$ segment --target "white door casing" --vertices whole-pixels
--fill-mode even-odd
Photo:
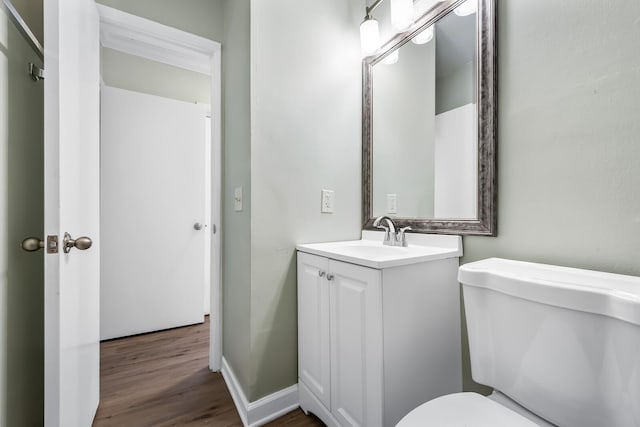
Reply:
[[[326,277],[329,266],[328,258],[298,252],[298,307],[299,375],[300,379],[316,396],[326,407],[330,409],[330,332],[329,309],[329,284]]]
[[[206,116],[208,108],[199,105],[107,86],[102,86],[101,161],[102,217],[103,245],[102,250],[101,339],[109,339],[203,322],[205,266],[209,264],[205,257],[205,245],[209,230],[205,190],[206,185]]]
[[[382,427],[382,379],[383,375],[382,362],[383,349],[382,338],[382,318],[381,271],[338,261],[330,260],[329,264],[331,343],[331,412],[341,425],[357,427]]]
[[[44,0],[45,66],[45,234],[59,237],[59,254],[45,254],[45,427],[90,426],[98,406],[99,392],[99,295],[100,251],[99,210],[99,20],[95,4],[92,0]],[[74,238],[87,235],[93,242],[92,247],[83,251],[73,248],[68,254],[62,253],[62,238],[66,231]]]

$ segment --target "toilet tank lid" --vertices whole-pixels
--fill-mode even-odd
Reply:
[[[459,268],[458,281],[464,285],[489,289],[516,297],[550,305],[608,316],[640,326],[640,277],[629,276],[595,271],[495,258],[490,258],[485,260],[464,264]]]

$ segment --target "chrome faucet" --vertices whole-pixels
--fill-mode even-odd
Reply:
[[[411,227],[405,227],[400,229],[396,232],[396,225],[390,217],[386,216],[377,217],[372,225],[377,228],[384,229],[385,233],[383,243],[384,245],[393,246],[401,246],[406,247],[407,243],[405,233],[406,231],[411,230]],[[385,220],[386,224],[381,222]]]

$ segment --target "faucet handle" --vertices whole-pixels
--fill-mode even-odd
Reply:
[[[405,232],[413,229],[409,226],[401,228],[400,228],[398,232],[398,236],[397,240],[398,242],[398,246],[402,246],[404,247],[408,246],[408,244],[406,240]]]
[[[383,243],[385,244],[389,244],[390,240],[390,230],[388,226],[386,224],[382,223],[383,224],[374,224],[375,227],[379,229],[383,229],[385,233]]]

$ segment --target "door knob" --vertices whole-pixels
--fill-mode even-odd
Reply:
[[[84,236],[76,239],[72,239],[70,233],[65,233],[63,241],[63,249],[64,253],[69,253],[71,249],[75,247],[80,250],[84,250],[89,249],[92,245],[92,240],[88,237]]]
[[[25,251],[30,252],[35,252],[43,248],[47,247],[47,253],[51,254],[58,253],[58,237],[55,235],[47,236],[46,246],[44,241],[36,237],[29,237],[23,240],[21,244],[21,248]]]
[[[45,244],[46,243],[42,240],[36,237],[30,237],[25,239],[24,239],[21,244],[22,249],[28,252],[34,252],[39,250],[40,249],[44,248]]]
[[[200,230],[204,227],[203,226],[201,223],[197,222],[196,222],[193,227],[194,229],[199,231]]]

